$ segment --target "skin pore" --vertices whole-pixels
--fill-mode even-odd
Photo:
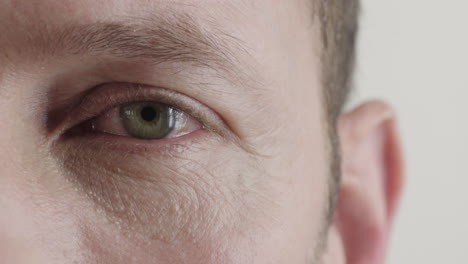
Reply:
[[[326,217],[329,211],[330,147],[322,95],[320,48],[317,25],[311,22],[309,4],[302,1],[231,1],[155,0],[53,1],[0,0],[0,113],[0,228],[0,263],[293,263],[382,263],[389,231],[401,188],[403,169],[393,112],[385,103],[372,102],[342,116],[339,125],[343,162],[336,217],[329,224]],[[160,139],[137,138],[121,125],[120,107],[136,102],[168,104],[179,112],[177,130]]]

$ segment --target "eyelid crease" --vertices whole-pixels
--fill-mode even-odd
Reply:
[[[170,105],[189,115],[202,124],[203,128],[211,132],[218,134],[223,138],[231,138],[233,134],[223,120],[209,108],[189,97],[167,89],[137,84],[123,83],[111,83],[101,85],[95,88],[90,93],[86,94],[76,108],[70,111],[67,118],[55,129],[50,134],[51,141],[54,141],[69,129],[98,116],[113,108],[126,103],[137,101],[153,101]]]
[[[49,133],[48,137],[49,147],[52,147],[55,142],[64,134],[69,130],[84,122],[86,122],[120,104],[136,101],[156,101],[173,106],[189,115],[202,124],[203,129],[214,134],[219,136],[221,140],[234,143],[237,147],[254,156],[261,157],[267,157],[256,151],[254,147],[244,141],[236,134],[231,129],[224,119],[219,116],[217,112],[194,99],[189,96],[164,88],[141,84],[131,83],[117,83],[106,83],[95,87],[85,94],[77,105],[71,109],[64,120],[54,129]]]

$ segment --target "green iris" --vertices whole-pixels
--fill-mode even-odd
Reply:
[[[166,136],[174,129],[175,123],[175,110],[171,107],[164,104],[153,102],[133,102],[125,105],[120,108],[120,114],[123,125],[129,135],[137,138],[146,139],[160,139]]]

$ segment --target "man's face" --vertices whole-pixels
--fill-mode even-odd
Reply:
[[[389,231],[402,185],[403,165],[393,111],[383,102],[370,102],[341,117],[338,126],[343,158],[336,217],[328,224],[330,212],[331,147],[322,92],[320,24],[313,21],[308,1],[218,1],[108,0],[52,1],[0,0],[0,211],[0,263],[279,263],[322,263],[375,264],[383,262]],[[337,47],[341,34],[325,31],[331,36],[328,47]],[[334,19],[321,15],[322,22],[329,31]],[[327,9],[332,17],[338,6],[347,6],[342,3]]]
[[[0,11],[0,122],[1,126],[0,141],[0,256],[8,263],[309,263],[321,241],[328,207],[329,151],[321,94],[318,41],[306,1],[194,1],[190,0],[168,1],[157,0],[53,1],[2,0]],[[178,109],[171,112],[167,105]]]

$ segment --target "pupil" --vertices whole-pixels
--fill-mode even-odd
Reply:
[[[141,118],[146,121],[148,122],[153,121],[157,117],[157,113],[155,109],[151,107],[147,106],[145,106],[141,111]]]

